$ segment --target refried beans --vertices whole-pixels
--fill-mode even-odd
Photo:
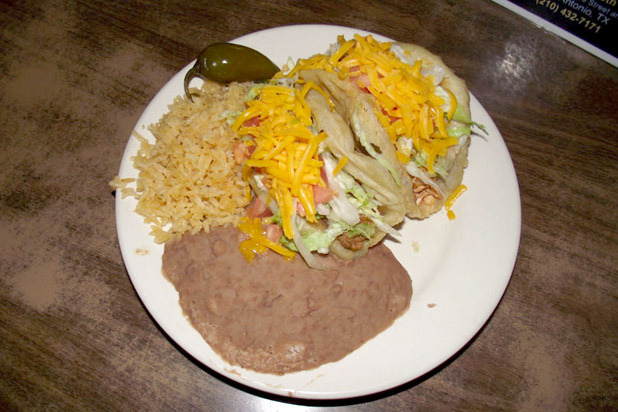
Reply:
[[[380,244],[370,249],[365,257],[350,261],[343,261],[335,257],[320,257],[331,268],[323,271],[308,268],[305,262],[299,256],[290,262],[271,252],[259,255],[250,263],[245,260],[238,249],[239,242],[246,237],[237,229],[231,226],[213,228],[210,233],[186,234],[179,240],[166,242],[163,258],[163,272],[179,292],[181,306],[186,316],[213,349],[230,364],[264,373],[281,374],[314,368],[326,363],[339,360],[387,328],[408,309],[413,289],[409,275],[386,246]]]

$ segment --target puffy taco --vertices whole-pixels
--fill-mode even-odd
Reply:
[[[269,248],[289,258],[298,251],[310,267],[322,268],[320,261],[313,253],[332,253],[344,259],[352,259],[364,255],[368,248],[376,244],[388,233],[397,234],[393,227],[402,221],[405,215],[405,207],[397,186],[375,160],[356,151],[352,132],[336,111],[332,110],[332,104],[324,91],[312,82],[306,82],[299,88],[294,81],[283,80],[257,85],[251,92],[244,111],[237,117],[232,127],[241,137],[243,142],[235,151],[236,160],[243,163],[243,176],[250,184],[252,201],[247,210],[248,217],[238,227],[250,236],[241,245],[241,251],[250,261],[256,252],[261,252]]]
[[[436,212],[466,188],[461,184],[467,158],[472,122],[470,117],[469,94],[465,81],[455,75],[438,56],[419,46],[405,43],[378,42],[370,36],[363,37],[356,35],[353,40],[345,40],[341,35],[327,54],[320,54],[307,59],[301,59],[284,76],[313,82],[325,90],[336,104],[336,108],[353,130],[359,147],[383,165],[394,177],[404,194],[407,216],[415,218],[424,218]]]

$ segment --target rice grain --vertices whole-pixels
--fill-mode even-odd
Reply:
[[[144,217],[144,221],[150,225],[156,243],[163,243],[188,231],[194,234],[202,230],[208,232],[211,226],[237,224],[240,217],[245,215],[245,208],[249,202],[247,195],[248,185],[242,178],[241,166],[234,162],[233,147],[241,140],[225,120],[244,109],[244,100],[253,83],[235,83],[225,86],[210,82],[205,82],[191,103],[184,95],[176,97],[169,110],[157,123],[150,125],[149,129],[155,138],[154,143],[150,143],[135,130],[133,134],[140,142],[140,147],[136,156],[132,157],[134,168],[139,171],[138,179],[123,179],[117,176],[110,184],[121,192],[123,197],[134,196],[138,201],[135,211]]]

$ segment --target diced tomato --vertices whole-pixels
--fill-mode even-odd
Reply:
[[[249,158],[250,156],[250,150],[248,146],[245,146],[242,142],[240,143],[235,144],[233,148],[234,160],[237,164],[241,164],[244,160]]]
[[[352,66],[348,71],[348,73],[355,73],[354,75],[350,75],[349,78],[355,85],[365,92],[369,94],[368,86],[371,85],[369,77],[366,73],[360,73],[360,66]]]
[[[371,93],[368,88],[371,84],[369,76],[365,73],[360,73],[362,67],[358,66],[354,66],[349,68],[348,73],[350,74],[349,79],[359,88],[366,93]],[[381,73],[377,73],[378,78],[382,78],[384,77]],[[355,72],[360,72],[353,76],[352,73],[357,73]]]
[[[334,196],[334,191],[328,187],[324,187],[317,185],[313,185],[312,188],[313,189],[314,203],[317,204],[328,203]]]
[[[243,127],[255,127],[260,125],[262,121],[259,117],[260,116],[257,116],[247,120],[243,123]]]
[[[323,166],[320,170],[320,174],[322,179],[324,182],[324,183],[328,184],[328,181],[325,169]]]
[[[303,205],[299,202],[297,202],[296,205],[296,210],[298,215],[302,217],[304,217],[306,216],[306,212]]]
[[[265,203],[257,196],[253,198],[253,199],[250,205],[246,208],[247,216],[251,219],[258,218],[262,218],[272,216],[272,213]]]
[[[283,234],[283,230],[282,229],[279,225],[275,224],[268,224],[265,228],[265,234],[266,238],[274,242],[278,242],[278,241]]]
[[[366,88],[371,85],[370,79],[368,75],[364,73],[362,73],[357,76],[350,77],[350,79],[354,80],[359,87],[364,88]]]

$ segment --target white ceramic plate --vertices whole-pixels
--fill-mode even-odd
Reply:
[[[241,384],[270,393],[294,397],[317,399],[349,398],[376,393],[401,385],[425,374],[446,361],[467,343],[481,328],[499,303],[511,276],[519,244],[521,219],[519,191],[512,161],[501,135],[489,115],[472,95],[471,104],[473,120],[487,127],[488,136],[473,136],[463,183],[469,188],[455,204],[456,221],[449,221],[444,210],[423,221],[408,220],[403,224],[401,241],[397,243],[387,240],[387,244],[408,271],[413,281],[413,294],[410,309],[389,328],[340,361],[324,365],[316,369],[279,376],[257,373],[230,365],[217,356],[182,314],[176,290],[161,274],[161,259],[163,247],[155,244],[149,234],[149,228],[134,211],[136,199],[116,197],[117,228],[121,250],[130,277],[138,294],[149,312],[170,337],[190,354],[209,368]],[[234,42],[255,48],[268,56],[278,65],[285,63],[288,57],[306,57],[326,50],[340,33],[349,38],[355,33],[366,35],[364,31],[343,27],[319,25],[300,25],[266,30],[238,38]],[[183,93],[183,79],[192,62],[169,81],[149,104],[135,128],[146,137],[153,139],[145,127],[159,120],[175,97]],[[119,172],[120,177],[137,177],[131,159],[140,146],[132,136],[127,145]],[[377,40],[389,40],[382,36],[374,35]]]

